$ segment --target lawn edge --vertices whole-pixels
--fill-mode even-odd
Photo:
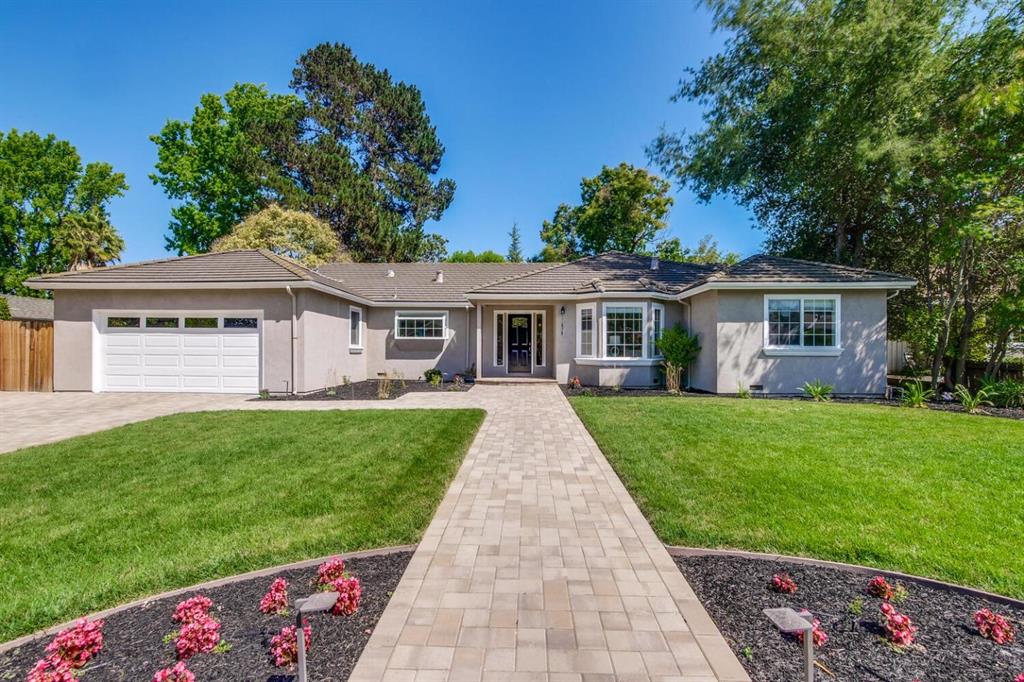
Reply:
[[[337,557],[347,560],[415,551],[418,545],[410,544],[375,548],[344,553],[336,553],[328,555],[255,570],[151,595],[54,625],[0,644],[0,654],[56,633],[70,626],[82,618],[93,620],[105,617],[158,600],[196,591],[214,588],[233,583],[271,575],[288,570],[306,568],[317,565],[330,558]]]
[[[741,558],[765,561],[778,561],[817,567],[829,568],[867,576],[882,575],[886,577],[915,582],[941,591],[954,592],[1024,609],[1024,601],[984,590],[917,575],[891,570],[857,564],[774,553],[768,553],[745,550],[675,546],[666,544],[665,548],[672,557],[692,557],[715,556]]]

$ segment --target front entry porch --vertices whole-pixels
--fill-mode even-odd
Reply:
[[[554,362],[555,337],[552,332],[553,307],[524,301],[495,305],[479,304],[476,309],[477,321],[477,380],[484,383],[495,380],[526,383],[539,380],[550,381],[555,379]]]

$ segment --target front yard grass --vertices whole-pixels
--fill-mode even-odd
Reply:
[[[52,624],[153,593],[286,562],[347,551],[416,542],[427,525],[484,417],[481,410],[369,410],[365,411],[246,411],[185,414],[165,417],[0,456],[0,642]]]
[[[781,553],[856,563],[923,575],[1024,599],[1024,422],[976,416],[860,404],[706,398],[617,398],[573,397],[571,403],[664,542],[675,545],[734,548]]]

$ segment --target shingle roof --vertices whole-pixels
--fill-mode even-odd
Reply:
[[[53,320],[53,301],[49,299],[11,295],[1,295],[6,300],[12,320],[30,320],[49,321]]]
[[[474,289],[470,294],[530,294],[581,295],[605,292],[639,292],[674,293],[716,271],[719,266],[661,261],[657,269],[653,269],[651,257],[614,252],[607,252],[602,254],[548,267],[533,273],[507,278],[501,281]]]
[[[899,274],[850,267],[841,265],[816,262],[758,254],[746,259],[732,266],[714,273],[693,285],[709,284],[721,282],[747,282],[751,283],[764,282],[784,283],[788,282],[841,283],[891,283],[895,282],[912,284],[916,281]]]
[[[466,302],[466,293],[478,287],[513,276],[518,276],[552,267],[552,264],[540,263],[329,263],[318,268],[318,272],[339,282],[344,286],[371,300],[385,302],[393,300],[415,302]],[[437,271],[443,272],[443,282],[436,282]]]

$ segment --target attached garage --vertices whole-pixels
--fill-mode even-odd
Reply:
[[[165,311],[98,311],[96,323],[99,334],[99,356],[95,368],[94,387],[100,391],[255,393],[260,389],[261,321],[259,313],[250,311],[230,311],[225,313],[195,312],[169,313]]]

